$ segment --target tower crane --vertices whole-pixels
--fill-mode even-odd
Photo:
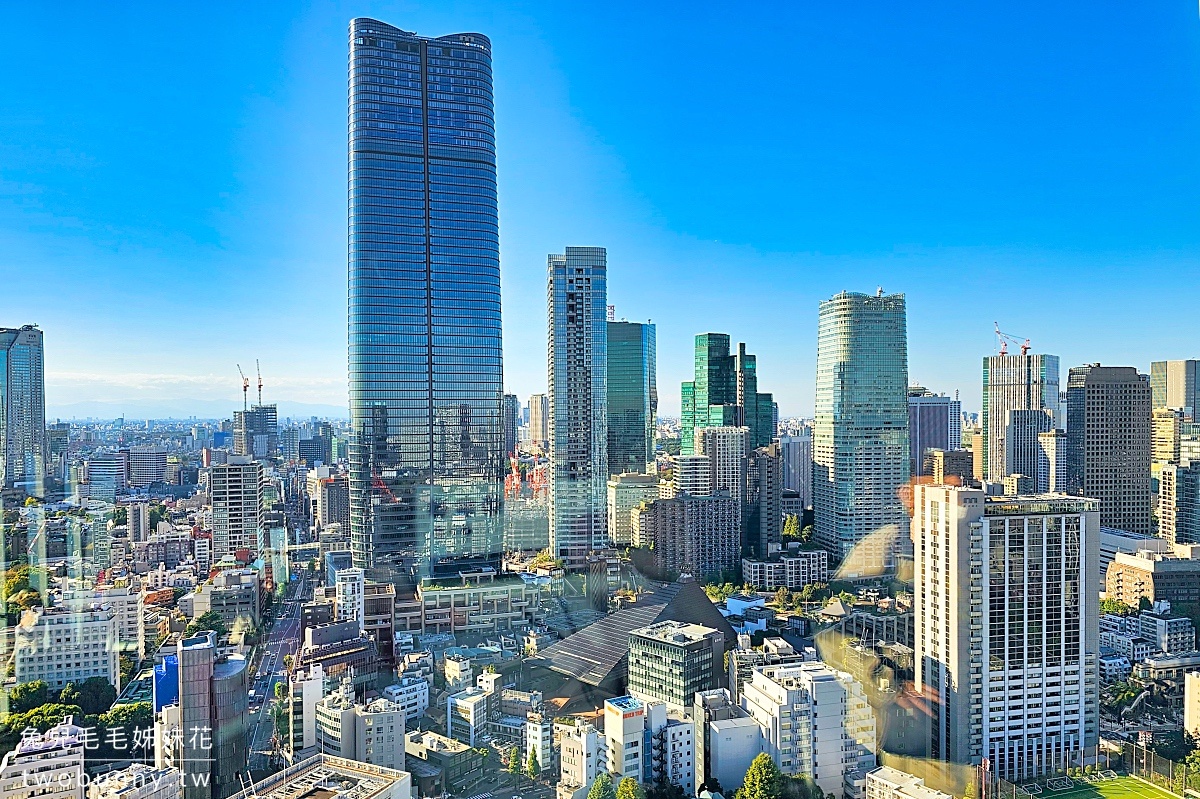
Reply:
[[[237,367],[242,380],[244,411],[248,410],[248,391],[250,383],[238,363]]]
[[[259,359],[256,358],[256,371],[257,377],[258,399],[258,405],[262,407],[262,396],[263,382],[261,376],[261,372],[259,363]]]
[[[1010,342],[1015,345],[1020,347],[1021,355],[1027,355],[1031,347],[1030,341],[1027,337],[1022,342],[1019,337],[1004,333],[999,329],[998,322],[994,322],[994,328],[995,334],[999,343],[999,355],[1008,355],[1007,347]]]

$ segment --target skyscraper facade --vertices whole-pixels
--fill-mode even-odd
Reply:
[[[18,483],[26,485],[36,494],[42,494],[47,447],[45,417],[43,332],[34,325],[26,325],[19,328],[0,328],[0,489]]]
[[[1197,369],[1200,362],[1196,360],[1152,361],[1150,377],[1152,396],[1152,404],[1154,408],[1170,408],[1182,410],[1186,418],[1194,421],[1196,413],[1198,388]]]
[[[884,295],[881,290],[877,295],[842,292],[819,306],[815,415],[813,433],[814,532],[817,541],[839,556],[846,556],[857,546],[870,563],[888,565],[907,539],[908,516],[900,493],[909,480],[908,389],[905,295]]]
[[[1067,395],[1067,487],[1069,492],[1101,500],[1100,519],[1104,526],[1141,534],[1152,533],[1151,444],[1151,389],[1149,379],[1132,367],[1108,367],[1092,364],[1073,368],[1069,372]]]
[[[607,329],[608,470],[612,475],[635,472],[645,472],[655,456],[654,438],[657,408],[655,328],[654,324],[623,321],[608,321]]]
[[[530,438],[532,447],[539,452],[545,451],[549,445],[549,397],[545,394],[532,394],[529,401],[529,416]]]
[[[515,452],[518,439],[518,431],[521,412],[521,406],[519,398],[512,394],[504,394],[503,406],[504,450],[506,456],[511,455]]]
[[[910,453],[910,475],[923,475],[924,454],[928,449],[957,450],[961,448],[961,430],[962,424],[961,403],[958,399],[936,394],[918,386],[909,388],[908,401]]]
[[[750,447],[754,448],[769,445],[775,436],[775,410],[772,394],[758,392],[756,358],[746,352],[745,344],[739,344],[736,354],[730,352],[730,338],[727,334],[707,333],[695,336],[694,380],[681,385],[681,454],[695,454],[695,430],[707,427],[741,426],[750,429]]]
[[[914,486],[914,546],[915,688],[930,699],[931,757],[936,760],[979,765],[987,757],[993,773],[1016,782],[1058,769],[1068,756],[1098,743],[1099,730],[1097,663],[1099,644],[1098,616],[1100,520],[1095,500],[1053,495],[1013,498],[988,497],[983,490],[937,485]]]
[[[241,455],[249,455],[259,458],[273,457],[279,453],[279,439],[277,406],[273,404],[263,405],[259,404],[243,411],[234,411],[234,453]]]
[[[491,50],[487,37],[472,32],[428,39],[371,19],[358,18],[350,24],[349,105],[349,340],[351,541],[354,563],[374,580],[406,584],[425,576],[451,574],[498,562],[502,547],[503,448],[501,311]]]
[[[812,428],[804,427],[791,435],[781,436],[779,440],[783,465],[783,490],[797,493],[802,507],[806,508],[812,506]]]
[[[554,556],[564,560],[568,569],[584,568],[589,552],[608,545],[606,508],[608,471],[607,388],[606,250],[599,247],[567,247],[563,255],[553,254],[548,257],[548,371],[551,480],[549,510],[551,545]]]
[[[1010,410],[1048,410],[1055,413],[1059,406],[1059,360],[1057,356],[1034,354],[1013,355],[1003,354],[983,358],[983,384],[981,420],[983,453],[983,472],[979,478],[999,483],[1006,474],[1013,473],[1005,464],[1006,445],[1005,440]]]

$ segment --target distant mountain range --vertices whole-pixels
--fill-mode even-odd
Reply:
[[[242,406],[222,400],[205,400],[184,398],[174,399],[141,399],[105,401],[87,401],[48,405],[46,412],[47,421],[58,419],[85,419],[108,420],[123,417],[128,420],[137,419],[228,419]],[[277,401],[279,419],[307,419],[314,416],[321,418],[348,418],[348,407],[335,405],[287,401]]]

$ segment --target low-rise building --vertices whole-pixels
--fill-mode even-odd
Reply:
[[[719,631],[702,625],[671,621],[664,621],[653,625],[635,630],[630,634],[627,679],[629,693],[642,700],[665,702],[669,709],[682,712],[689,707],[696,692],[715,689],[723,683],[724,635]]]
[[[243,791],[232,795],[229,799],[413,799],[412,778],[409,773],[324,754],[318,754],[269,776]]]
[[[1175,544],[1168,553],[1142,549],[1134,553],[1116,552],[1105,576],[1106,596],[1136,608],[1143,597],[1152,602],[1166,600],[1172,603],[1200,603],[1200,545]]]
[[[923,779],[891,767],[881,766],[866,773],[866,799],[954,799],[950,795],[925,786]]]
[[[403,771],[405,766],[405,717],[403,708],[387,699],[377,699],[365,704],[356,702],[353,682],[348,676],[338,689],[316,703],[315,712],[317,746],[321,752],[377,766]]]
[[[681,787],[685,796],[695,795],[695,727],[680,715],[668,714],[666,703],[654,701],[644,702],[632,695],[606,700],[604,707],[605,766],[616,782],[625,777],[633,778],[640,783],[663,782]]]
[[[470,789],[477,784],[483,775],[483,756],[479,750],[459,741],[428,731],[412,731],[405,736],[405,749],[407,758],[422,761],[441,770],[444,788],[451,793],[459,793]]]
[[[762,731],[757,721],[749,716],[734,700],[727,689],[696,693],[692,714],[692,718],[696,726],[695,745],[696,785],[701,785],[710,780],[716,780],[728,795],[732,795],[742,784],[744,777],[755,757],[763,751]]]
[[[1147,682],[1165,679],[1181,680],[1186,672],[1200,669],[1200,652],[1195,652],[1176,655],[1153,655],[1133,665],[1133,677],[1143,682]]]
[[[417,596],[422,605],[424,633],[497,633],[503,630],[522,629],[534,626],[541,619],[538,601],[538,589],[516,576],[501,576],[493,569],[488,568],[475,572],[462,574],[459,578],[423,581],[417,590]]]
[[[157,768],[143,763],[134,763],[126,768],[108,772],[95,778],[87,787],[87,799],[178,799],[182,791],[182,779],[179,771],[169,768]]]
[[[210,582],[201,584],[193,595],[193,619],[211,611],[219,614],[231,631],[247,624],[256,629],[261,622],[260,607],[261,600],[259,574],[251,569],[226,569],[215,575]]]
[[[492,694],[477,686],[472,686],[447,697],[447,732],[451,738],[471,746],[476,746],[478,738],[486,731]]]
[[[427,679],[419,677],[401,677],[399,682],[384,689],[382,693],[384,697],[402,707],[405,712],[406,722],[410,722],[425,715],[429,705],[429,683]]]
[[[819,550],[798,550],[767,559],[742,558],[743,581],[764,590],[775,590],[782,587],[791,590],[797,590],[813,583],[825,583],[829,581],[828,554],[823,548]]]
[[[1107,683],[1123,681],[1129,678],[1132,673],[1132,663],[1128,657],[1114,653],[1106,653],[1102,651],[1098,659],[1098,673],[1101,681]]]
[[[592,783],[601,770],[606,767],[606,738],[591,724],[577,718],[572,726],[564,730],[559,742],[560,766],[560,776],[555,799],[584,799]]]

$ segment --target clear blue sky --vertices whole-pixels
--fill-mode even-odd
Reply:
[[[36,322],[46,330],[49,402],[174,398],[239,400],[235,363],[263,359],[268,399],[345,403],[345,156],[346,24],[363,14],[427,35],[476,30],[493,38],[496,84],[507,385],[522,396],[545,388],[545,255],[569,244],[608,246],[610,299],[622,316],[657,322],[662,412],[675,414],[695,332],[726,331],[759,355],[760,386],[775,393],[785,413],[811,413],[817,302],[841,290],[907,292],[911,378],[940,391],[961,390],[966,407],[978,408],[980,357],[994,350],[993,320],[1071,365],[1091,361],[1147,367],[1151,359],[1198,357],[1200,250],[1200,24],[1195,3],[758,3],[464,3],[441,1],[392,3],[8,4],[0,16],[0,326]]]

